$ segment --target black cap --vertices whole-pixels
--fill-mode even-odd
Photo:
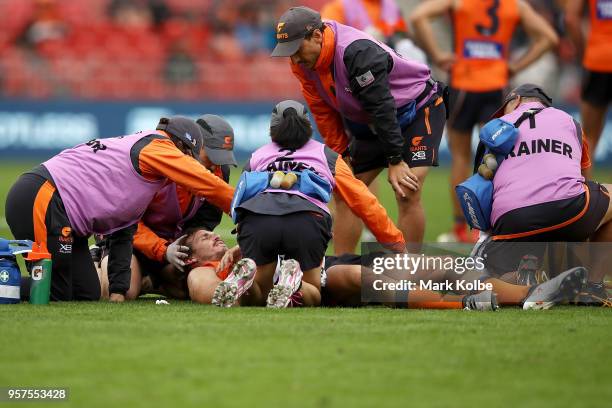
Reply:
[[[303,40],[307,34],[320,27],[322,23],[320,14],[316,11],[307,7],[301,6],[299,7],[292,7],[281,16],[276,27],[276,34],[277,44],[271,55],[273,57],[290,57],[298,51]]]
[[[205,114],[196,120],[196,123],[204,129],[204,148],[208,157],[213,164],[220,165],[229,165],[238,166],[233,154],[234,140],[234,132],[232,127],[226,120],[219,116],[210,114]]]
[[[158,130],[162,130],[179,139],[190,148],[193,157],[199,160],[199,156],[203,143],[203,133],[200,127],[192,120],[186,117],[180,116],[173,116],[169,118],[161,118],[156,128]]]
[[[492,116],[492,118],[496,118],[500,117],[504,115],[504,110],[507,103],[514,99],[518,96],[525,97],[534,97],[540,99],[541,103],[547,107],[552,106],[552,99],[546,94],[542,88],[537,85],[528,83],[519,86],[510,91],[505,98],[501,106]]]

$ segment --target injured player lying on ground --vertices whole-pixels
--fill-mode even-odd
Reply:
[[[189,248],[189,257],[186,263],[185,273],[169,264],[157,274],[153,275],[143,271],[143,275],[140,295],[151,294],[159,294],[173,299],[190,300],[199,303],[226,306],[242,303],[241,298],[250,287],[256,272],[256,267],[253,261],[247,258],[242,259],[238,246],[229,249],[223,240],[216,233],[199,228],[187,231],[187,236],[182,244]],[[108,296],[108,284],[105,269],[101,268],[100,275],[103,299]]]
[[[437,262],[421,262],[418,270],[413,271],[400,268],[387,269],[382,273],[374,273],[376,258],[396,258],[398,254],[372,253],[364,256],[347,254],[338,257],[326,255],[322,268],[322,305],[354,307],[369,304],[383,304],[391,307],[445,309],[494,310],[500,306],[522,306],[526,309],[548,309],[554,305],[572,300],[585,284],[587,271],[582,267],[572,268],[547,281],[537,284],[526,285],[512,284],[496,278],[481,278],[481,272],[459,274],[454,270],[442,269]],[[250,290],[256,271],[256,266],[251,259],[242,259],[239,247],[228,248],[224,241],[215,233],[202,229],[190,230],[184,244],[190,249],[186,272],[182,273],[170,265],[155,280],[148,276],[143,277],[143,294],[153,293],[176,299],[190,299],[195,302],[225,307],[249,305]],[[299,285],[286,295],[290,298],[289,306],[299,306],[300,302],[290,299],[298,299]],[[283,264],[300,268],[287,260],[279,264],[277,276],[283,275]],[[436,258],[418,254],[402,254],[403,258],[418,257],[425,260]],[[429,290],[443,286],[449,290],[441,291]],[[464,290],[461,288],[482,288],[486,290]],[[282,279],[277,279],[276,285],[282,284]]]

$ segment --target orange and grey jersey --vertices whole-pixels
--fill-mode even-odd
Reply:
[[[612,0],[589,0],[590,32],[588,38],[588,42],[585,51],[583,63],[588,70],[599,72],[612,73]]]
[[[206,261],[204,262],[199,262],[191,266],[190,268],[193,269],[200,267],[209,268],[214,269],[215,273],[219,279],[224,280],[228,277],[234,265],[235,264],[227,264],[224,269],[220,269],[221,263],[220,261]]]
[[[509,48],[513,33],[520,18],[518,0],[459,0],[453,12],[454,43],[455,60],[451,72],[451,84],[453,88],[471,92],[484,92],[502,89],[508,84],[508,64]]]

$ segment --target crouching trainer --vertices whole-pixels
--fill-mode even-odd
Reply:
[[[134,249],[131,266],[131,283],[126,298],[133,299],[142,294],[141,287],[144,278],[148,277],[151,288],[144,291],[155,290],[161,285],[167,286],[168,281],[176,282],[176,274],[185,278],[183,272],[185,261],[189,256],[183,243],[187,230],[198,227],[211,231],[218,226],[222,218],[222,210],[203,197],[197,197],[185,188],[175,183],[169,183],[155,195],[138,224],[133,243]],[[203,135],[203,147],[200,151],[199,160],[206,168],[225,182],[229,182],[230,167],[237,164],[233,154],[234,132],[230,124],[219,115],[204,114],[195,121],[201,128]],[[101,263],[101,274],[107,274],[108,258],[104,256]],[[102,298],[108,297],[108,291],[105,283],[107,279],[102,279]],[[170,263],[176,268],[164,268]],[[180,280],[185,284],[185,279]]]
[[[385,210],[364,184],[355,177],[341,156],[325,145],[311,139],[312,129],[305,106],[298,102],[289,100],[279,103],[273,110],[270,127],[271,142],[263,146],[253,153],[239,182],[233,204],[234,221],[238,221],[238,242],[243,256],[254,260],[258,268],[252,290],[254,303],[262,305],[266,303],[272,307],[286,307],[292,298],[297,303],[308,305],[320,305],[320,266],[331,236],[332,221],[328,205],[333,190],[358,217],[362,219],[381,243],[392,249],[405,251],[405,241],[401,232],[389,218]],[[273,278],[279,254],[284,256],[277,284],[273,287]]]
[[[196,160],[202,147],[203,137],[199,126],[190,119],[178,116],[161,119],[156,130],[144,131],[130,135],[104,139],[96,139],[65,150],[19,178],[8,193],[6,205],[7,223],[16,239],[31,239],[51,254],[53,262],[51,292],[51,300],[98,300],[100,296],[100,282],[88,249],[88,237],[93,234],[108,235],[109,255],[108,269],[110,300],[122,302],[130,285],[130,264],[133,236],[138,221],[157,192],[170,181],[184,187],[195,195],[204,197],[224,211],[228,213],[234,189],[210,172]]]
[[[578,242],[582,241],[605,242],[612,240],[612,212],[609,194],[610,186],[586,180],[581,173],[590,166],[589,150],[580,124],[565,112],[552,106],[552,100],[537,85],[525,84],[516,88],[509,93],[502,106],[494,116],[500,117],[486,124],[481,133],[481,144],[476,164],[480,175],[492,180],[492,204],[489,212],[478,229],[489,230],[491,237],[480,249],[486,260],[486,271],[493,276],[502,276],[512,271],[518,271],[523,255],[535,255],[538,259],[543,256],[544,245],[525,244],[525,242]],[[603,294],[602,273],[606,268],[593,268],[588,277],[587,291]],[[490,161],[482,153],[486,144],[495,157],[494,173],[489,169]],[[508,144],[506,150],[500,151],[500,141],[504,139],[506,134],[514,134],[512,143]],[[466,211],[467,218],[475,218],[475,211]],[[509,281],[516,281],[517,275],[511,275]]]

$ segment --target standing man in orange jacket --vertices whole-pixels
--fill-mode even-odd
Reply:
[[[434,81],[427,66],[404,58],[366,33],[332,20],[322,21],[319,13],[306,7],[293,7],[283,14],[277,25],[277,44],[272,57],[289,57],[292,71],[301,84],[302,91],[326,145],[343,156],[349,158],[356,177],[368,185],[388,166],[388,180],[395,192],[399,212],[397,225],[408,242],[420,243],[424,236],[425,216],[421,201],[421,189],[429,167],[437,165],[438,149],[446,117],[444,98],[445,85]],[[359,239],[361,225],[343,202],[336,200],[336,218],[343,220],[335,223],[334,232],[336,253],[353,252]]]
[[[450,186],[455,224],[453,231],[456,240],[463,242],[471,241],[463,215],[453,188],[467,178],[471,172],[471,137],[474,126],[486,122],[502,102],[504,89],[511,77],[531,64],[558,42],[554,29],[523,0],[432,0],[421,3],[410,16],[417,38],[434,63],[443,70],[450,72],[450,85],[451,107],[448,124],[449,147],[452,161]],[[434,38],[429,19],[451,12],[453,21],[455,49],[453,54],[441,51]],[[520,23],[531,39],[530,48],[516,61],[509,61],[509,48],[516,26]]]

